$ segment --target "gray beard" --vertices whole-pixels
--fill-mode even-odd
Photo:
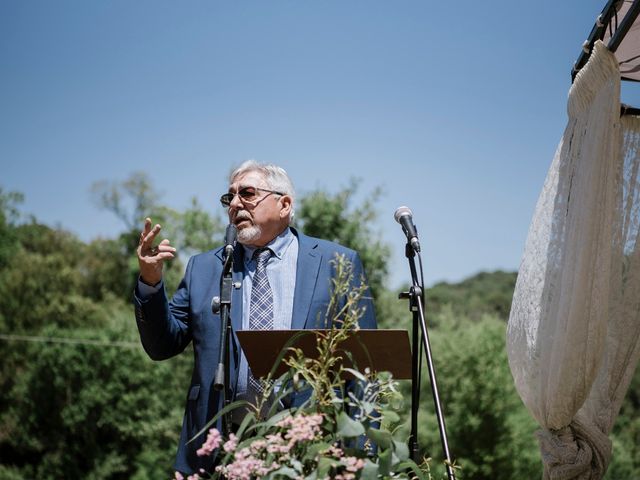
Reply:
[[[249,226],[238,231],[237,240],[238,238],[239,243],[244,244],[249,244],[254,241],[260,237],[262,233],[261,227],[254,225]]]

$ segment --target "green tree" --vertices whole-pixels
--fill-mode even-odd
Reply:
[[[71,234],[33,222],[15,227],[12,233],[19,243],[4,269],[0,270],[0,326],[4,332],[36,332],[46,325],[55,325],[67,327],[98,325],[102,319],[93,301],[82,294],[84,278],[79,266],[83,257],[84,245]]]
[[[427,290],[427,314],[436,316],[444,308],[450,307],[456,316],[463,316],[478,321],[484,314],[494,315],[507,321],[510,311],[513,293],[517,276],[516,272],[506,272],[498,270],[493,272],[481,272],[458,283],[439,282]]]
[[[0,444],[0,478],[168,478],[182,416],[183,397],[192,362],[188,355],[160,365],[149,360],[140,347],[129,301],[131,293],[123,265],[134,259],[121,238],[97,240],[87,245],[68,232],[38,223],[35,219],[18,225],[19,211],[12,209],[15,203],[0,194],[2,207],[1,226],[4,238],[11,238],[10,252],[0,273],[0,353]],[[45,341],[49,337],[61,338],[60,343]],[[124,341],[134,344],[133,348],[120,345]],[[117,296],[124,293],[126,284],[126,299]],[[107,343],[95,345],[96,339]]]
[[[542,473],[537,444],[533,436],[536,426],[517,395],[508,365],[505,344],[506,325],[503,320],[490,316],[484,316],[478,322],[453,315],[451,309],[445,310],[438,322],[439,326],[430,332],[438,383],[446,421],[448,437],[452,454],[462,468],[458,478],[480,480],[508,480],[518,478],[540,478]],[[435,459],[443,459],[439,435],[428,377],[425,373],[421,397],[421,422],[419,440],[424,452]],[[439,464],[433,470],[445,470]]]
[[[0,269],[4,268],[9,261],[17,245],[17,239],[15,238],[14,227],[20,216],[18,205],[23,202],[24,197],[21,193],[15,192],[5,192],[0,186]]]
[[[48,328],[42,333],[48,337],[74,339],[79,343],[12,343],[9,355],[14,359],[30,359],[19,364],[20,372],[10,390],[4,390],[5,404],[0,415],[0,451],[6,471],[19,478],[57,479],[61,478],[128,479],[168,478],[171,471],[171,460],[175,453],[182,414],[182,397],[188,381],[189,360],[180,358],[154,365],[145,355],[138,343],[129,308],[109,312],[122,320],[99,330],[71,330]],[[103,340],[105,344],[95,344],[96,340]],[[132,346],[128,347],[122,341],[128,341]]]
[[[93,256],[88,261],[98,275],[98,285],[93,281],[90,287],[93,295],[100,295],[100,291],[104,288],[118,295],[130,296],[137,280],[138,268],[135,252],[145,218],[150,217],[154,223],[159,223],[164,228],[158,241],[167,237],[178,250],[177,256],[170,262],[165,263],[164,283],[169,294],[175,290],[182,276],[184,265],[181,259],[212,248],[221,244],[224,227],[219,216],[214,216],[205,211],[194,196],[191,200],[190,206],[181,212],[160,203],[160,195],[154,187],[146,174],[142,172],[135,172],[123,181],[112,181],[104,180],[93,183],[91,193],[97,207],[110,212],[124,223],[126,230],[115,240],[97,240],[93,242],[96,248],[90,249]]]
[[[613,480],[624,478],[640,478],[640,452],[637,447],[640,443],[640,370],[637,367],[622,405],[611,436],[613,444],[613,458],[604,479]]]
[[[109,296],[114,296],[124,301],[128,301],[131,297],[138,276],[136,259],[126,239],[119,237],[114,239],[100,238],[95,239],[88,243],[84,248],[85,253],[79,267],[83,273],[84,281],[81,288],[84,295],[96,301],[102,301],[109,298]]]
[[[373,226],[378,215],[374,205],[381,193],[378,188],[365,198],[360,205],[353,205],[358,188],[358,181],[352,180],[350,184],[335,194],[330,194],[322,190],[314,190],[300,199],[296,208],[296,214],[295,221],[306,234],[337,242],[358,252],[363,263],[374,298],[376,302],[384,284],[388,270],[387,259],[390,253],[390,247],[382,241],[380,232],[376,231]]]

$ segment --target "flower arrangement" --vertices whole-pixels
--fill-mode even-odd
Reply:
[[[385,372],[359,371],[344,364],[353,360],[341,344],[358,328],[358,321],[364,311],[359,302],[367,290],[362,281],[355,288],[351,264],[343,257],[336,257],[334,264],[333,294],[327,312],[331,328],[317,333],[317,357],[309,358],[295,345],[295,336],[281,353],[269,376],[263,383],[263,396],[253,405],[245,401],[233,402],[218,413],[201,433],[208,431],[207,439],[196,453],[201,456],[215,456],[217,465],[214,472],[191,475],[186,480],[197,480],[203,478],[237,480],[261,479],[342,480],[393,478],[431,479],[427,461],[420,466],[410,459],[406,441],[398,439],[392,428],[401,421],[397,412],[403,401],[392,376]],[[235,408],[244,408],[248,411],[237,431],[226,438],[215,428],[210,428],[220,416]],[[278,411],[279,401],[287,395],[306,393],[308,397],[300,406]],[[283,361],[290,370],[276,380],[272,380],[278,363]],[[180,473],[176,473],[176,480],[184,479]],[[352,380],[343,380],[348,375]]]

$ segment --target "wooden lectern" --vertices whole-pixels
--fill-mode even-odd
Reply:
[[[356,369],[362,372],[368,367],[374,372],[387,371],[391,373],[395,379],[412,379],[412,373],[411,350],[407,331],[394,329],[382,330],[383,329],[369,330],[361,329],[353,332],[346,341],[341,344],[342,349],[349,352],[357,365],[352,365],[347,355],[344,356],[343,366]],[[236,333],[253,375],[257,377],[266,377],[272,368],[281,351],[293,337],[297,337],[290,346],[301,349],[308,358],[317,358],[317,334],[328,330],[243,330]],[[287,371],[288,366],[282,362],[276,370],[275,379]],[[283,358],[293,355],[289,351]]]

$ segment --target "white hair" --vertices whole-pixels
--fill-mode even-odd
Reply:
[[[263,164],[259,163],[254,160],[248,160],[232,171],[229,177],[229,184],[233,183],[236,178],[251,172],[258,172],[267,184],[268,189],[276,191],[291,197],[292,201],[292,207],[289,216],[289,221],[293,221],[295,200],[295,191],[290,178],[287,173],[283,168],[273,164]]]

